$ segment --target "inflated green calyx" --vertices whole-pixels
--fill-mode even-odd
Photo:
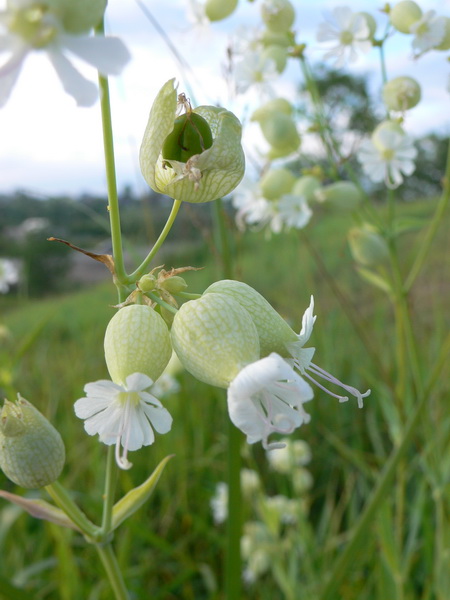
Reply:
[[[193,156],[201,153],[212,146],[213,140],[211,130],[206,120],[201,116],[193,112],[188,112],[175,119],[174,128],[164,142],[162,149],[162,158],[169,160],[175,160],[185,163]]]

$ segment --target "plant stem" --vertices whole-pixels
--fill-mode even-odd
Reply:
[[[98,533],[98,527],[92,523],[75,503],[70,496],[67,491],[58,481],[54,481],[53,483],[45,487],[46,490],[58,507],[62,509],[65,513],[80,530],[87,536],[94,539]]]
[[[116,480],[115,445],[109,445],[107,453],[106,466],[105,483],[103,501],[103,509],[101,530],[104,537],[106,539],[111,530],[112,524],[112,513],[114,502],[114,495]]]
[[[105,162],[108,196],[108,207],[110,222],[112,245],[115,268],[115,274],[118,281],[122,284],[126,281],[126,275],[124,267],[120,220],[120,216],[116,178],[111,113],[110,99],[109,92],[109,86],[107,77],[99,75],[100,98],[102,121],[103,139]],[[96,28],[97,33],[104,35],[104,21]]]
[[[128,278],[128,283],[134,282],[144,275],[151,261],[165,240],[174,222],[182,202],[178,200],[174,200],[170,214],[164,227],[160,235],[148,255],[141,264]]]
[[[113,591],[116,600],[129,600],[129,596],[122,576],[121,571],[110,542],[105,544],[95,544],[95,547],[99,555],[104,567]]]
[[[242,434],[229,420],[228,425],[228,470],[227,474],[228,490],[228,504],[227,537],[225,571],[225,587],[227,600],[240,600],[242,592],[241,577],[241,559],[240,544],[242,529],[242,505],[240,476],[241,468],[241,452]],[[233,274],[232,255],[224,216],[222,199],[214,201],[214,220],[217,236],[216,243],[218,247],[222,262],[222,270],[224,278],[232,278]]]
[[[178,309],[165,301],[156,294],[147,291],[146,295],[152,300],[172,313],[175,314],[178,312]]]

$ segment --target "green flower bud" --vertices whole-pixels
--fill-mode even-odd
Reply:
[[[207,17],[210,21],[219,21],[224,19],[231,15],[237,7],[238,0],[207,0],[205,6],[205,13]]]
[[[245,166],[244,156],[241,144],[241,126],[234,114],[222,108],[210,106],[201,106],[183,115],[184,121],[177,119],[177,96],[173,78],[162,87],[155,100],[152,107],[140,150],[140,164],[143,175],[150,187],[156,192],[168,195],[180,201],[196,203],[211,201],[230,193],[238,184],[243,177]],[[173,152],[179,157],[175,159],[163,157]],[[208,146],[210,141],[208,127],[212,137],[212,145]],[[187,153],[183,153],[187,146]],[[192,155],[192,151],[199,153]]]
[[[203,296],[204,298],[211,293],[225,295],[237,302],[249,313],[256,327],[258,333],[259,339],[261,358],[273,352],[275,352],[285,357],[288,355],[285,345],[286,342],[294,342],[299,338],[292,329],[263,296],[250,286],[242,282],[231,280],[223,280],[214,283],[206,289]]]
[[[132,374],[138,372],[148,376],[155,382],[161,375],[170,359],[172,352],[168,328],[162,317],[147,305],[130,305],[119,310],[110,321],[105,332],[104,347],[106,364],[112,381],[120,385],[125,385],[127,377]]]
[[[376,30],[377,25],[375,20],[373,16],[369,13],[362,11],[354,14],[354,18],[359,16],[363,16],[369,29],[369,35],[367,39],[369,39],[373,40]]]
[[[173,348],[184,367],[199,380],[218,387],[226,388],[244,366],[260,359],[258,335],[251,317],[246,310],[232,298],[222,294],[212,293],[183,304],[175,316],[171,331]]]
[[[382,93],[384,103],[389,110],[398,111],[405,111],[412,108],[418,104],[421,98],[421,89],[417,81],[410,77],[404,76],[392,79],[384,85]]]
[[[315,192],[315,196],[318,201],[337,209],[351,211],[357,208],[362,199],[361,191],[352,182],[346,181],[339,181],[323,187]]]
[[[352,228],[348,233],[348,240],[352,256],[356,262],[362,265],[371,267],[379,265],[387,259],[389,255],[387,243],[383,237],[379,234],[375,228],[368,224],[364,224],[361,228]]]
[[[406,34],[410,33],[410,27],[422,17],[422,11],[418,4],[412,0],[403,0],[390,9],[390,19],[393,26],[399,31]]]
[[[293,41],[292,36],[287,33],[279,33],[269,30],[265,30],[259,38],[260,43],[265,47],[273,45],[281,46],[287,48],[293,45]]]
[[[107,0],[45,0],[41,3],[36,1],[36,5],[42,5],[46,6],[59,18],[67,32],[77,34],[86,32],[95,27],[99,24],[104,14],[106,8]]]
[[[157,281],[155,276],[151,274],[147,274],[143,276],[142,276],[137,284],[139,289],[143,292],[150,292],[154,290],[156,286]]]
[[[281,168],[278,169],[271,169],[264,174],[260,181],[260,188],[264,197],[269,200],[275,200],[286,194],[290,194],[295,182],[295,177],[289,169]]]
[[[277,152],[278,157],[286,156],[297,150],[300,144],[300,137],[297,131],[294,120],[290,117],[282,113],[273,113],[265,119],[260,121],[260,126],[263,134],[268,142]]]
[[[265,104],[254,111],[251,117],[251,120],[260,122],[266,119],[274,114],[281,113],[286,115],[291,116],[293,112],[293,108],[290,102],[283,98],[276,98],[265,103]]]
[[[444,16],[445,22],[445,32],[444,37],[440,44],[434,47],[435,50],[445,51],[449,49],[450,49],[450,18]]]
[[[49,485],[59,477],[65,462],[65,451],[63,442],[59,433],[43,415],[30,403],[19,395],[15,403],[6,400],[0,413],[0,467],[8,478],[16,484],[26,488],[36,489]]]
[[[319,189],[321,185],[320,181],[317,177],[310,175],[306,175],[297,179],[294,185],[291,193],[295,196],[303,196],[309,203],[315,199],[315,192]]]
[[[271,45],[266,47],[263,51],[261,55],[262,60],[264,61],[268,59],[274,61],[276,68],[277,72],[281,74],[284,70],[286,66],[287,62],[287,48],[277,45]]]
[[[160,287],[166,290],[170,293],[176,293],[184,291],[188,287],[186,282],[183,277],[177,276],[173,276],[164,280],[160,283]]]
[[[283,33],[287,32],[291,29],[295,19],[295,12],[294,8],[289,0],[264,0],[264,1],[261,7],[262,18],[268,29],[277,33]]]

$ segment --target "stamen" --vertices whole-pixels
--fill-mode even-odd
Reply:
[[[370,389],[363,393],[349,385],[345,384],[329,373],[320,367],[311,362],[307,369],[307,370],[333,384],[339,386],[354,396],[357,400],[359,409],[363,407],[363,398],[367,397],[371,393]],[[346,402],[349,398],[346,396],[341,396],[330,391],[320,384],[305,371],[303,371],[303,375],[305,376],[321,389],[339,400],[339,402]]]

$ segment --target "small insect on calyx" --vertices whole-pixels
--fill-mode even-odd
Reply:
[[[201,116],[193,111],[189,102],[183,93],[178,96],[178,104],[184,108],[185,112],[175,119],[173,131],[168,135],[163,144],[162,149],[162,157],[168,161],[173,160],[185,163],[193,156],[201,153],[212,146],[213,140],[211,130],[206,120]]]

